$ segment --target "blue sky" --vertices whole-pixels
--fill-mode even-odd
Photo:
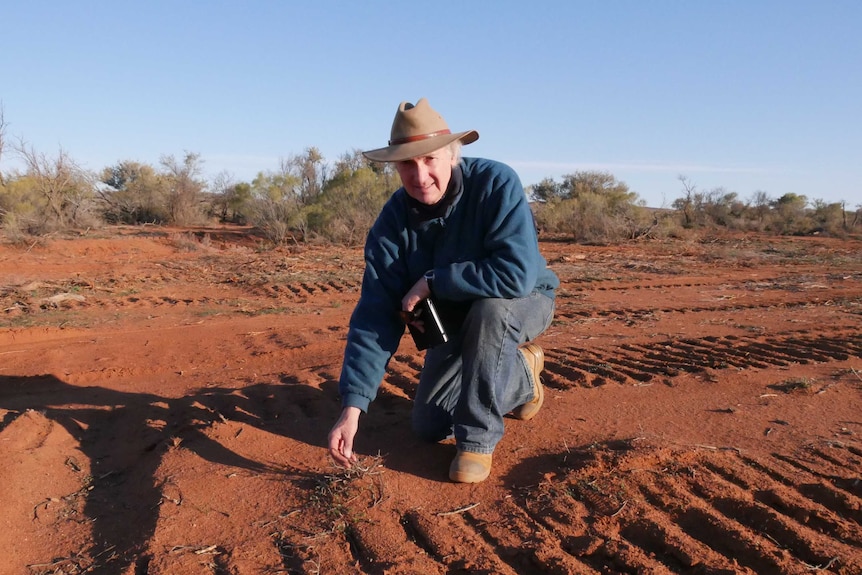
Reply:
[[[852,207],[862,202],[862,6],[857,0],[785,1],[730,0],[550,1],[471,0],[426,2],[243,1],[30,1],[5,3],[0,18],[0,95],[10,140],[22,138],[38,151],[54,156],[61,148],[82,166],[96,171],[125,159],[158,165],[160,156],[199,152],[208,177],[227,170],[237,180],[251,180],[258,171],[277,170],[280,160],[315,145],[330,162],[349,151],[384,146],[398,102],[427,97],[454,130],[478,129],[481,138],[464,153],[501,160],[515,167],[526,185],[582,170],[607,170],[652,206],[668,206],[682,194],[681,175],[705,192],[721,186],[745,199],[762,190],[775,199],[788,192]],[[17,166],[7,150],[0,164],[5,173]]]

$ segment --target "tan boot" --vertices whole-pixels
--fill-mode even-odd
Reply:
[[[482,454],[458,450],[457,454],[450,465],[449,476],[452,481],[463,483],[477,483],[483,481],[490,475],[492,460],[492,454]]]
[[[543,405],[544,397],[544,390],[540,380],[540,374],[544,366],[544,353],[541,347],[533,343],[529,343],[519,348],[525,359],[530,372],[532,376],[534,393],[532,400],[518,407],[512,411],[512,415],[517,419],[524,420],[530,420],[535,416]]]

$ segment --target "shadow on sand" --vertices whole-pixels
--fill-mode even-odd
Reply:
[[[101,556],[99,573],[122,573],[137,561],[136,572],[146,571],[145,546],[155,533],[162,496],[156,473],[169,446],[180,440],[184,448],[213,463],[251,471],[307,477],[310,486],[319,472],[275,467],[271,462],[255,461],[235,453],[207,435],[206,431],[215,421],[232,420],[321,448],[320,464],[327,465],[326,435],[341,409],[335,382],[325,382],[320,389],[284,378],[280,383],[254,384],[239,389],[206,387],[176,399],[147,393],[129,393],[96,386],[78,387],[50,375],[34,376],[0,376],[0,407],[9,411],[0,423],[0,432],[25,410],[35,410],[65,428],[80,444],[80,450],[88,457],[93,481],[83,510],[92,524],[92,556]],[[445,463],[452,447],[422,444],[409,431],[409,399],[384,394],[362,422],[356,450],[365,455],[381,454],[387,468],[445,482]]]

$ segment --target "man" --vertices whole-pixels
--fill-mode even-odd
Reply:
[[[365,248],[366,265],[360,299],[351,317],[339,387],[342,398],[342,412],[328,436],[330,454],[338,464],[349,467],[356,461],[353,445],[360,417],[375,397],[390,358],[395,353],[406,327],[401,312],[412,312],[423,299],[431,297],[441,309],[458,316],[449,340],[427,351],[414,402],[412,421],[414,431],[425,440],[440,441],[454,435],[457,451],[448,475],[455,482],[476,483],[490,476],[493,451],[503,434],[506,413],[523,420],[532,419],[542,405],[544,392],[539,378],[545,361],[542,348],[530,342],[548,328],[554,312],[554,291],[560,283],[540,254],[534,221],[521,183],[512,168],[490,160],[460,157],[461,146],[478,140],[477,131],[451,133],[444,119],[422,98],[415,104],[401,103],[395,115],[388,146],[362,153],[372,161],[394,163],[403,185],[389,198],[369,233]]]

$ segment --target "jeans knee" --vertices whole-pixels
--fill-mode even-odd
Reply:
[[[511,300],[495,298],[479,299],[474,302],[466,318],[462,332],[467,338],[474,337],[481,337],[482,333],[496,332],[501,329],[505,329],[512,320],[510,309]]]
[[[491,318],[501,318],[509,315],[509,308],[511,304],[511,300],[500,298],[484,298],[473,301],[469,314],[470,316],[479,317],[486,321]]]

